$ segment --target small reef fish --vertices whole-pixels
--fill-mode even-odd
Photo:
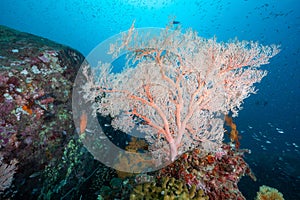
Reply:
[[[172,21],[172,24],[177,25],[175,24],[180,24],[180,22],[178,21]]]

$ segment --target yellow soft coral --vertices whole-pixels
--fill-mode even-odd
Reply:
[[[134,175],[133,173],[129,173],[129,171],[135,171],[139,172],[141,168],[141,166],[147,164],[145,163],[149,163],[153,164],[151,160],[144,160],[146,159],[137,152],[140,151],[147,150],[148,146],[148,144],[144,141],[146,140],[139,139],[132,137],[131,141],[128,144],[125,149],[125,150],[133,153],[134,154],[129,154],[126,156],[119,157],[118,160],[117,165],[121,165],[123,170],[124,171],[119,171],[117,170],[118,177],[122,179],[133,176]]]
[[[148,146],[148,145],[145,140],[141,139],[138,139],[134,137],[132,137],[130,142],[128,144],[125,149],[128,151],[133,152],[138,152],[140,150],[147,150]]]
[[[260,186],[259,192],[257,192],[257,196],[256,196],[255,200],[284,200],[283,196],[284,195],[277,190],[277,189],[263,185],[264,186]]]

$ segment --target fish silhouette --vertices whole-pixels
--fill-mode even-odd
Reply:
[[[178,21],[172,21],[172,24],[176,25],[174,24],[180,24],[180,22]]]

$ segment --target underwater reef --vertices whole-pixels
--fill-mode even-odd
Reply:
[[[231,129],[228,133],[228,144],[223,144],[219,151],[209,153],[196,149],[186,152],[168,166],[153,172],[138,174],[123,172],[108,167],[95,159],[86,148],[79,137],[73,121],[72,104],[72,88],[77,73],[85,58],[81,53],[71,48],[34,35],[17,31],[4,26],[0,26],[0,184],[0,199],[129,199],[133,200],[142,199],[197,199],[201,200],[212,199],[245,199],[238,187],[238,183],[243,176],[248,176],[255,181],[255,176],[244,159],[244,155],[249,150],[239,149],[239,136],[236,126],[230,117],[226,116],[226,123]],[[149,145],[146,141],[132,137],[126,141],[123,134],[122,139],[127,151],[136,152],[147,151]],[[266,196],[270,189],[262,188],[256,199],[273,199]],[[120,134],[106,126],[108,133],[115,141]],[[138,163],[127,163],[128,167],[144,165],[146,161],[141,158]],[[101,119],[103,124],[109,123],[111,119],[103,117]],[[127,164],[125,159],[119,158],[119,162]],[[82,117],[80,124],[86,123]],[[282,195],[278,195],[283,199]]]
[[[14,30],[4,26],[0,26],[0,134],[0,157],[2,161],[1,167],[7,165],[10,169],[0,176],[1,181],[5,180],[5,184],[1,183],[1,189],[0,194],[5,196],[4,190],[8,188],[13,184],[17,197],[28,196],[37,185],[39,176],[49,163],[61,156],[63,152],[63,149],[74,134],[74,126],[72,120],[71,104],[72,86],[76,73],[84,59],[81,53],[68,47],[58,44],[47,39]],[[9,194],[9,190],[5,191]]]

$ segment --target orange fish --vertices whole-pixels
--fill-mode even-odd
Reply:
[[[240,144],[239,140],[241,137],[236,129],[237,128],[235,123],[233,121],[232,117],[231,117],[227,115],[225,115],[225,121],[227,125],[231,128],[231,131],[229,135],[231,142],[235,142],[235,145],[236,149],[239,149]]]
[[[83,111],[80,117],[80,125],[79,123],[80,132],[78,133],[83,134],[81,133],[85,132],[87,125],[87,115],[85,111]]]

